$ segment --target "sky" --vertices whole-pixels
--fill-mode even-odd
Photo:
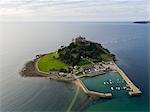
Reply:
[[[150,1],[148,0],[0,0],[0,21],[131,21],[146,20],[150,20]]]

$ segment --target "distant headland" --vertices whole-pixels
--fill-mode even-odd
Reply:
[[[55,80],[74,83],[80,87],[87,95],[92,96],[97,96],[103,98],[111,98],[113,94],[109,93],[104,93],[94,92],[87,89],[80,79],[84,77],[91,77],[99,75],[103,75],[108,72],[118,72],[126,82],[128,85],[130,92],[129,90],[129,95],[133,96],[134,95],[141,95],[141,91],[131,82],[125,74],[115,63],[116,60],[115,55],[111,53],[108,49],[104,48],[100,43],[94,42],[88,40],[87,41],[85,37],[78,36],[80,37],[73,38],[71,42],[68,46],[61,46],[57,51],[46,54],[42,54],[36,55],[34,59],[26,63],[24,67],[21,71],[21,75],[25,77],[46,77],[50,79]]]
[[[150,23],[150,21],[137,21],[133,22],[133,23],[146,24]]]

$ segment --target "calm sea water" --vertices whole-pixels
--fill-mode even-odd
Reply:
[[[120,23],[103,23],[93,22],[89,23],[85,22],[72,22],[68,23],[58,22],[59,23],[51,22],[8,22],[2,23],[1,21],[0,26],[0,92],[0,111],[5,112],[12,111],[17,112],[50,111],[68,111],[72,110],[77,111],[83,111],[87,112],[92,111],[135,111],[149,111],[149,44],[149,25],[147,24]],[[73,37],[79,36],[78,35],[84,36],[89,40],[95,41],[101,43],[117,56],[118,61],[117,62],[120,67],[126,72],[131,80],[141,89],[143,93],[141,97],[129,97],[125,91],[119,92],[114,92],[114,97],[110,100],[97,100],[89,99],[85,96],[83,92],[75,86],[70,84],[49,80],[45,78],[24,78],[19,75],[20,70],[26,62],[34,58],[35,54],[45,53],[54,51],[60,47],[61,45],[65,45],[69,44]],[[100,76],[89,79],[85,79],[84,82],[88,87],[90,89],[101,91],[101,90],[105,91],[105,86],[102,90],[102,82],[106,79],[104,75],[103,79]],[[115,75],[116,78],[120,76]]]

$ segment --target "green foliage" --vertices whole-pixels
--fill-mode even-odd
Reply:
[[[79,41],[74,43],[73,42],[69,44],[71,45],[65,47],[61,47],[58,51],[60,58],[60,60],[67,64],[74,66],[77,65],[81,65],[88,64],[90,63],[86,60],[84,60],[81,58],[86,58],[94,60],[96,62],[104,60],[105,61],[106,59],[106,61],[110,58],[110,54],[109,50],[106,49],[101,46],[101,44],[95,43],[90,41],[86,41],[82,42],[83,41]],[[109,55],[104,55],[102,54],[107,54]]]
[[[62,72],[67,73],[68,71],[68,69],[62,68],[60,68],[59,71]]]
[[[80,72],[76,74],[76,76],[80,76],[84,74],[81,72]]]
[[[81,66],[87,65],[88,64],[92,64],[87,60],[85,59],[81,59],[78,65]]]
[[[111,60],[111,56],[109,54],[105,53],[104,53],[100,55],[102,56],[101,57],[103,61],[110,61]]]
[[[60,47],[62,48],[58,49],[58,53],[56,52],[50,53],[41,57],[38,62],[38,67],[40,71],[47,72],[54,70],[67,73],[72,71],[73,68],[69,66],[76,66],[74,65],[84,66],[88,64],[93,64],[93,62],[96,63],[102,61],[110,61],[112,57],[114,60],[116,55],[110,54],[109,50],[102,47],[101,44],[96,43],[89,41],[84,40],[86,41],[84,41],[78,41],[74,43],[70,43],[70,45],[65,47],[66,46],[62,46]]]

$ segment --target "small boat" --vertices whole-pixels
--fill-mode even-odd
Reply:
[[[110,82],[108,83],[112,84],[112,82]]]
[[[106,83],[107,82],[104,82],[104,86]]]
[[[106,82],[106,84],[109,84],[109,82]]]
[[[123,89],[124,90],[128,87],[124,86]]]
[[[126,90],[130,90],[130,88],[126,88]]]
[[[113,87],[110,88],[113,92],[114,88]]]
[[[116,87],[116,90],[121,90],[121,87]]]

